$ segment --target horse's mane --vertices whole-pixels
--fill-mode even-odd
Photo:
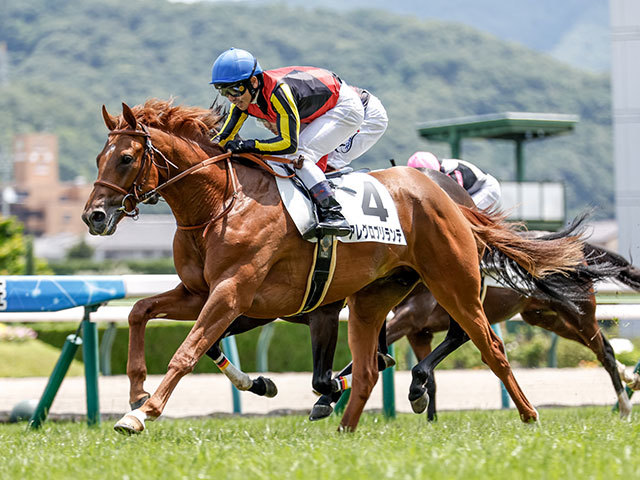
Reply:
[[[141,105],[134,106],[132,110],[137,120],[148,127],[154,128],[201,143],[210,144],[211,132],[217,130],[226,113],[221,105],[213,104],[210,109],[198,107],[179,105],[175,106],[173,98],[167,101],[155,98],[151,98]],[[118,119],[118,128],[126,128],[126,122],[121,115]]]

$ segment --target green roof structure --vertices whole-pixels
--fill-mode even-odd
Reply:
[[[453,118],[422,123],[417,129],[421,136],[429,140],[449,143],[451,148],[451,154],[453,158],[460,158],[461,148],[461,141],[465,138],[475,138],[513,140],[516,146],[516,180],[520,182],[524,180],[525,175],[523,149],[524,142],[572,132],[579,119],[577,115],[541,113],[514,112],[497,113]]]

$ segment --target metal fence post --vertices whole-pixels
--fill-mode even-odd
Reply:
[[[103,334],[102,340],[100,344],[99,354],[100,358],[99,364],[102,375],[107,376],[111,375],[111,354],[117,331],[116,322],[110,322],[108,327]]]
[[[558,364],[557,363],[557,348],[559,336],[555,333],[551,333],[551,343],[550,348],[548,354],[548,367],[553,368],[557,368]]]
[[[82,338],[75,334],[69,334],[66,339],[59,358],[54,368],[43,393],[33,414],[29,422],[29,427],[36,429],[40,427],[46,418],[50,409],[52,403],[76,353],[79,346],[83,343]]]
[[[383,401],[383,412],[386,418],[396,418],[395,397],[395,391],[394,376],[395,366],[386,368],[382,373]],[[388,346],[388,354],[394,357],[394,344]]]
[[[270,343],[274,333],[275,322],[273,322],[262,326],[260,334],[258,339],[256,353],[256,366],[258,372],[268,372],[268,355]]]
[[[229,361],[239,369],[241,368],[236,342],[234,336],[222,338],[222,349],[229,359]],[[242,407],[240,393],[236,387],[232,385],[233,413],[242,414]]]
[[[510,399],[508,393],[504,384],[500,380],[501,392],[501,409],[508,409],[510,405]],[[503,338],[502,339],[501,329],[499,324],[495,324],[490,326],[491,327],[504,345]],[[506,357],[506,350],[505,355]]]
[[[98,346],[98,336],[96,324],[90,321],[90,314],[99,308],[96,304],[92,306],[85,306],[82,324],[83,338],[83,356],[85,372],[87,412],[87,421],[89,426],[100,425],[99,391],[98,386],[99,361]]]

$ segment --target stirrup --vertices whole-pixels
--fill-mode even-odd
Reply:
[[[349,236],[352,232],[351,228],[345,220],[342,224],[335,224],[323,222],[319,222],[315,227],[315,233],[317,238],[321,238],[323,236],[329,236],[329,235],[338,237]]]

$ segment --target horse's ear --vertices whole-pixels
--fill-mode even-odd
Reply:
[[[122,105],[123,109],[123,114],[124,118],[127,122],[132,130],[136,130],[137,125],[137,121],[133,112],[129,106],[125,103],[123,101]]]
[[[116,123],[116,118],[112,116],[108,113],[105,105],[103,103],[102,108],[102,115],[105,123],[107,127],[110,131],[112,131],[116,128],[117,122]]]

